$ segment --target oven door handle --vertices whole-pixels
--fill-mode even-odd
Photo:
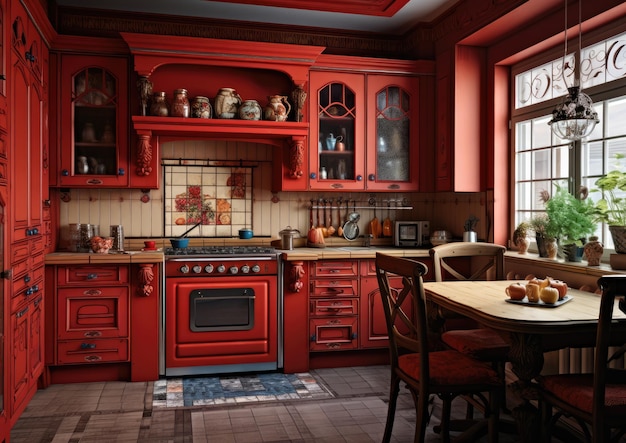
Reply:
[[[227,296],[222,297],[220,296],[216,296],[200,297],[193,299],[196,300],[223,300],[244,299],[256,299],[255,295],[244,295],[240,296]]]

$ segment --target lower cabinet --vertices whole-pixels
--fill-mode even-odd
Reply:
[[[12,344],[11,375],[12,411],[11,416],[17,418],[21,413],[36,390],[38,378],[42,373],[44,365],[44,335],[43,294],[21,305],[11,316]]]
[[[76,266],[58,266],[57,271],[57,282],[56,299],[53,317],[57,320],[53,364],[59,365],[82,364],[93,364],[111,362],[124,362],[129,360],[129,303],[130,285],[128,265],[101,265]]]
[[[377,279],[374,259],[361,259],[359,260],[320,260],[310,263],[309,305],[309,329],[310,339],[309,348],[311,352],[353,350],[382,349],[388,347],[388,336],[384,310]],[[429,267],[429,259],[419,258]],[[410,306],[407,306],[406,312],[411,312]],[[397,278],[399,288],[402,280]],[[427,273],[425,279],[430,278]]]

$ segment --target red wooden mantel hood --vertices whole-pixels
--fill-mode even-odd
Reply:
[[[121,33],[122,37],[129,47],[134,60],[134,69],[139,76],[140,96],[143,89],[143,109],[145,104],[150,76],[160,67],[168,65],[194,65],[198,66],[272,70],[287,75],[293,83],[295,90],[306,91],[310,69],[325,48],[323,47],[186,37],[143,34]],[[153,169],[152,165],[158,156],[158,142],[167,140],[200,139],[244,140],[288,148],[290,161],[287,176],[296,179],[303,179],[303,154],[308,132],[308,122],[285,122],[212,119],[208,120],[149,116],[132,116],[133,127],[137,135],[135,166],[138,175],[149,175]]]
[[[270,69],[282,72],[288,75],[296,86],[302,87],[307,83],[309,70],[325,47],[227,40],[145,34],[119,33],[126,42],[134,59],[134,69],[140,76],[149,77],[156,68],[165,64],[188,64],[266,69]]]

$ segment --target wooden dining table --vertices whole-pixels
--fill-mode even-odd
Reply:
[[[601,297],[597,294],[569,288],[567,293],[568,301],[559,305],[531,304],[526,300],[515,303],[510,302],[505,291],[508,286],[515,283],[525,284],[526,281],[457,281],[424,283],[425,296],[430,307],[429,320],[431,329],[438,329],[443,323],[443,315],[450,312],[471,318],[486,327],[497,331],[510,342],[509,359],[513,373],[519,378],[509,385],[524,402],[512,409],[517,431],[524,442],[536,442],[538,437],[538,412],[529,400],[538,399],[533,379],[541,373],[544,362],[544,352],[571,347],[594,347]],[[617,323],[616,345],[623,345],[626,341],[626,314],[616,302],[613,318]]]

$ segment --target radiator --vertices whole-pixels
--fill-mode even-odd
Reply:
[[[548,352],[544,356],[545,362],[542,374],[567,373],[593,373],[594,348],[567,348],[557,351]],[[626,361],[623,355],[611,362],[610,366],[617,368],[626,368]],[[619,347],[610,348],[609,355],[619,350]]]

